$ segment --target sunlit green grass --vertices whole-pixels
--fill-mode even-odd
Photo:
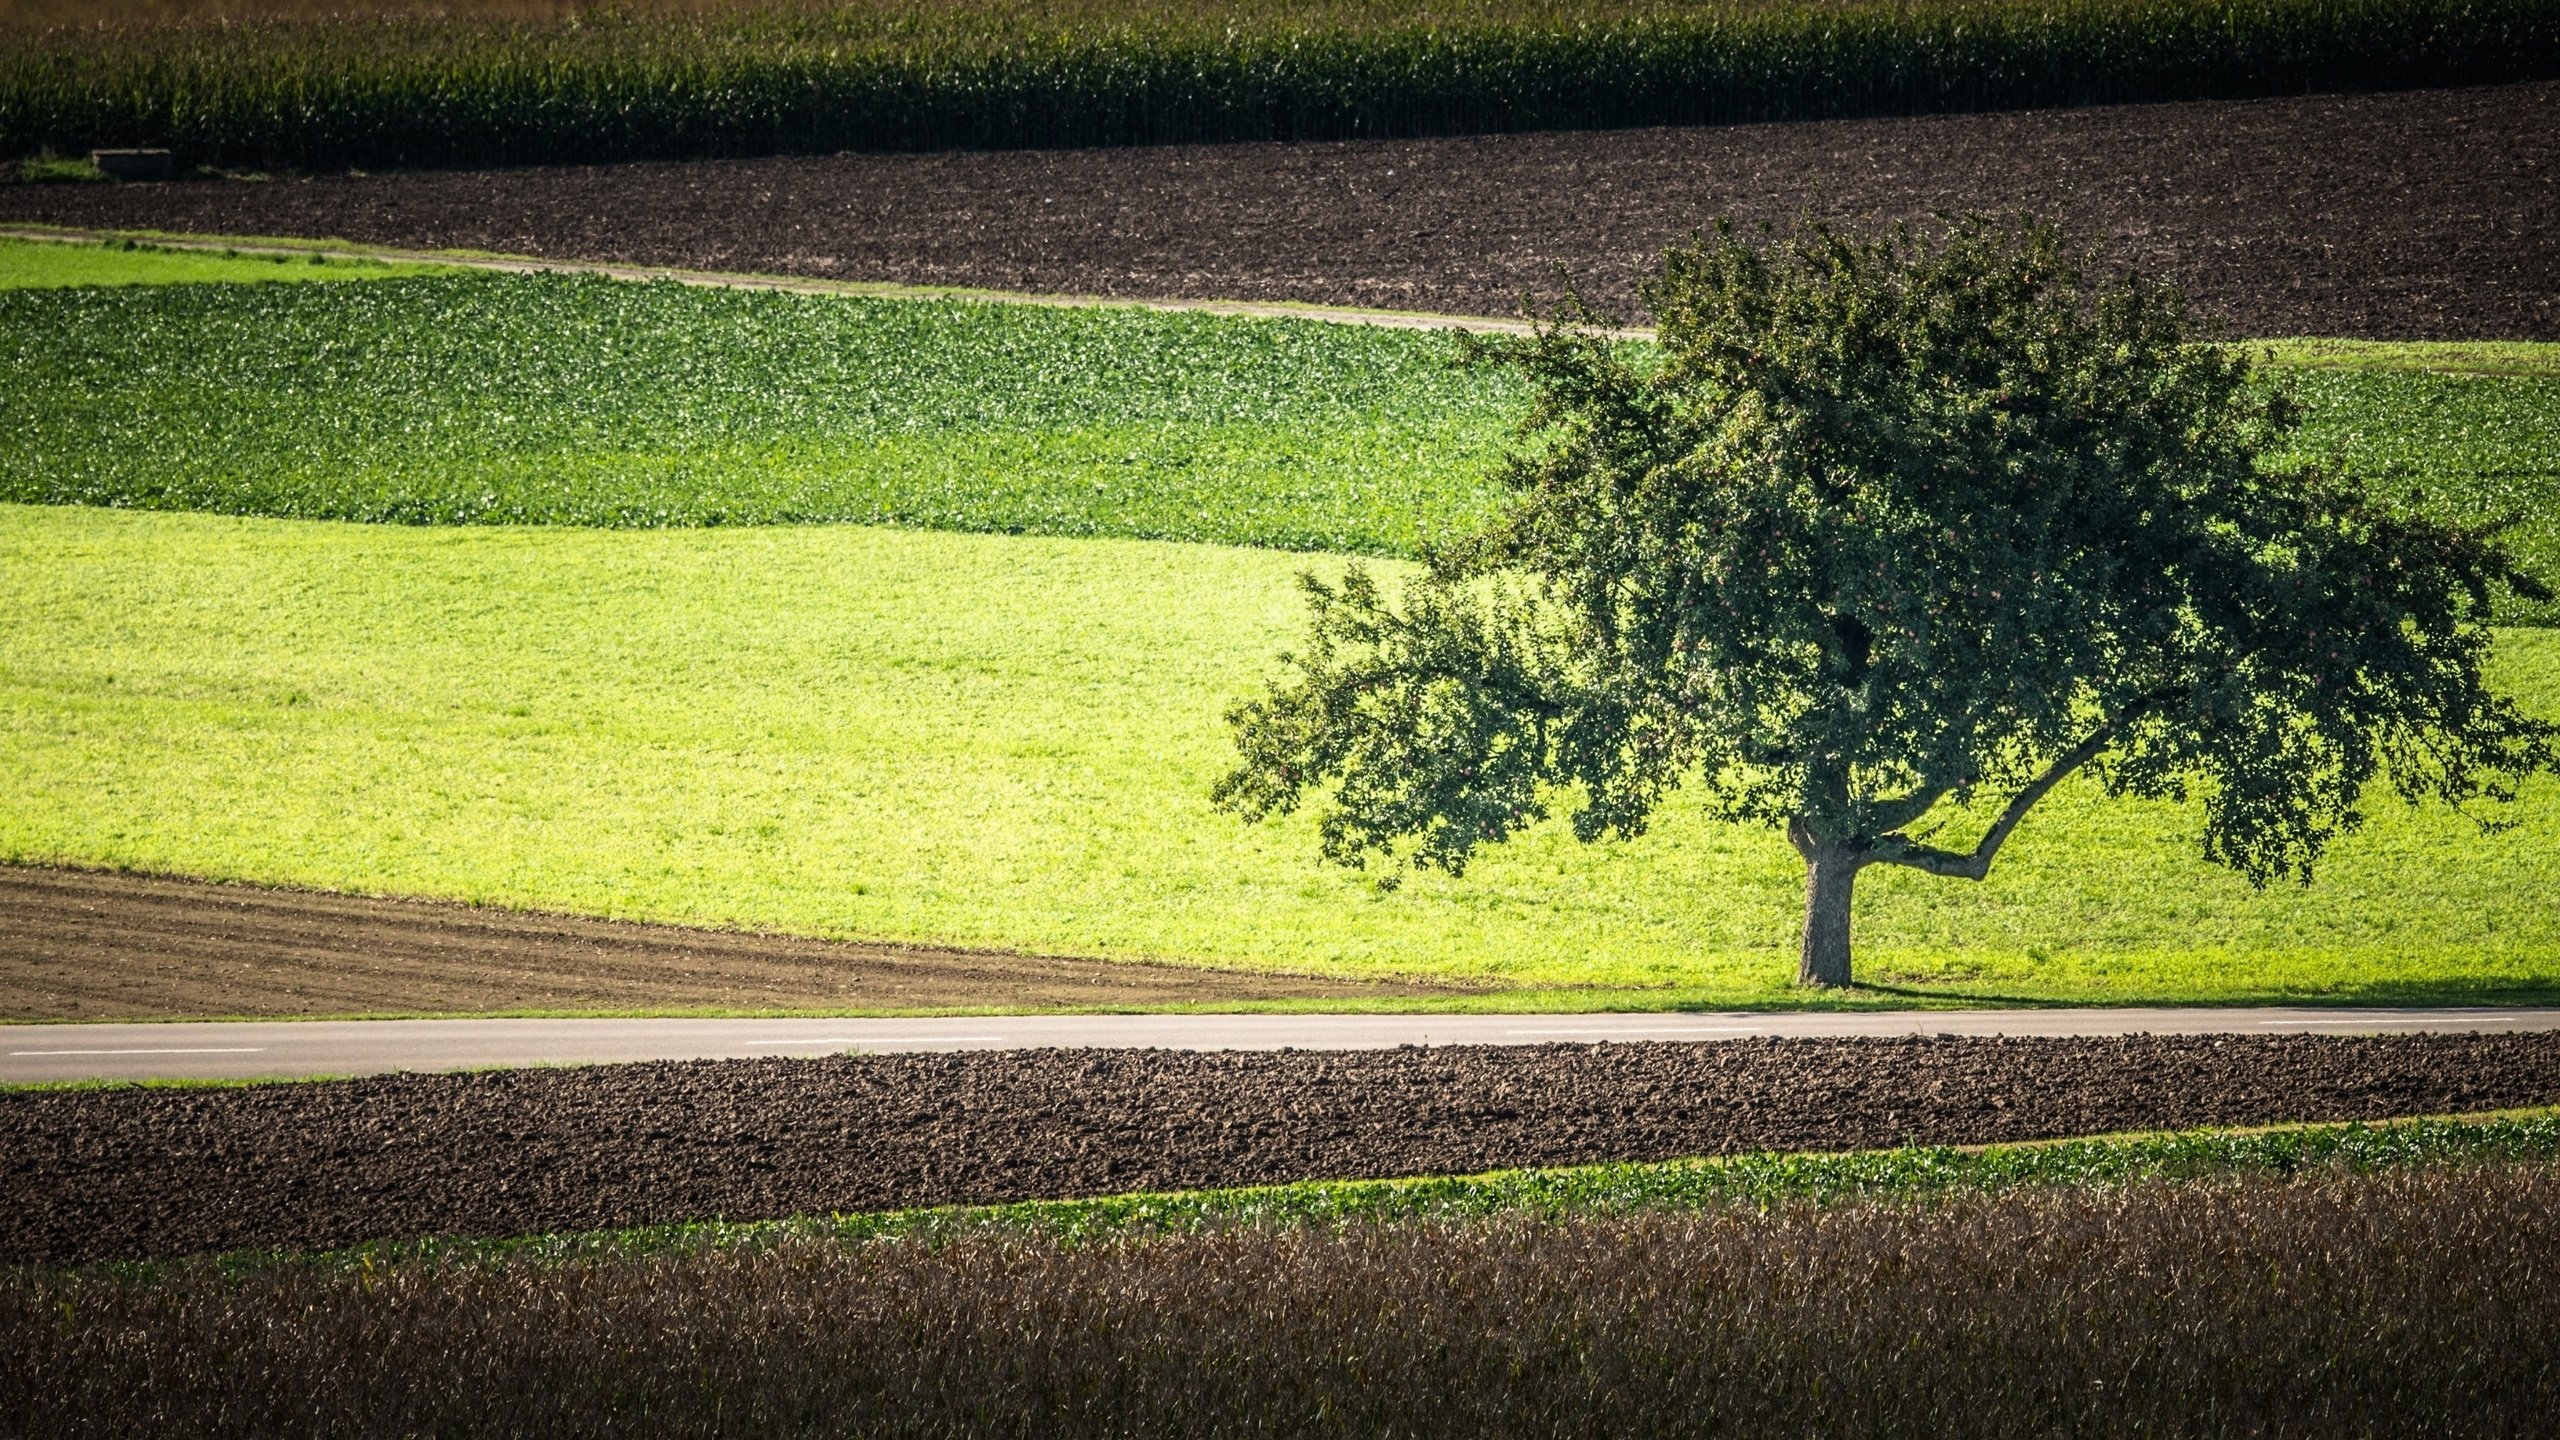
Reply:
[[[311,256],[262,255],[156,248],[147,245],[105,244],[0,239],[0,290],[193,283],[378,279],[432,272],[432,267],[417,264],[333,259]]]
[[[1201,546],[806,527],[706,532],[386,527],[0,506],[0,859],[106,865],[795,932],[1360,974],[1445,975],[1516,987],[1603,986],[1578,998],[1513,994],[1468,1003],[1786,1003],[1802,871],[1778,835],[1714,825],[1678,801],[1643,841],[1585,848],[1553,825],[1489,854],[1464,881],[1422,876],[1390,896],[1317,862],[1309,823],[1252,828],[1210,810],[1206,790],[1230,757],[1220,715],[1297,629],[1296,555]],[[2112,1000],[2560,998],[2560,786],[2543,783],[2505,834],[2390,802],[2331,858],[2315,888],[2258,892],[2195,859],[2194,815],[2065,789],[2023,827],[1984,886],[1884,870],[1861,881],[1862,974],[1924,996]],[[2501,673],[2544,713],[2560,713],[2560,633],[2515,630],[2502,639]]]
[[[2259,360],[2279,369],[2317,369],[2426,371],[2457,375],[2560,378],[2560,343],[2523,341],[2378,341],[2328,338],[2301,338],[2241,343]]]

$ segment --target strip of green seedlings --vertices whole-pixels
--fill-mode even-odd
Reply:
[[[548,20],[435,16],[149,26],[58,26],[0,48],[0,154],[75,153],[95,144],[170,143],[205,162],[308,166],[510,163],[744,153],[1333,137],[1808,118],[2512,81],[2560,73],[2560,13],[2541,0],[1778,0],[1726,4],[1652,0],[1427,0],[1151,7],[1124,0],[779,7],[689,13],[599,10]]]
[[[803,1217],[769,1222],[702,1222],[504,1239],[431,1238],[380,1242],[319,1253],[250,1251],[176,1262],[125,1262],[86,1267],[94,1273],[140,1276],[172,1266],[209,1264],[244,1270],[290,1264],[355,1270],[418,1264],[563,1263],[821,1239],[843,1243],[938,1242],[997,1232],[1084,1244],[1235,1227],[1334,1227],[1359,1223],[1443,1222],[1515,1217],[1559,1220],[1613,1214],[1880,1201],[1921,1202],[2032,1187],[2112,1187],[2331,1170],[2362,1175],[2404,1167],[2560,1161],[2560,1111],[2536,1110],[2486,1117],[2308,1125],[2244,1131],[2200,1130],[1969,1148],[1926,1146],[1839,1153],[1775,1153],[1380,1180],[1318,1181],[1226,1189]]]
[[[1499,499],[1488,477],[1524,402],[1519,385],[1502,373],[1458,367],[1454,342],[1433,332],[1139,310],[821,297],[565,276],[440,275],[357,286],[82,289],[0,294],[0,408],[15,432],[0,460],[0,499],[401,523],[524,523],[638,527],[850,521],[957,530],[1185,540],[1402,557],[1485,514]],[[2302,451],[2338,454],[2393,492],[2424,490],[2428,507],[2468,519],[2520,518],[2512,543],[2548,570],[2560,563],[2560,346],[2364,347],[2290,343],[2267,373],[2310,405]],[[2414,362],[2488,374],[2384,369]],[[2507,623],[2553,618],[2512,607]]]

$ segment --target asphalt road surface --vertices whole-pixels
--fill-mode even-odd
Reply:
[[[2082,1036],[2116,1035],[2560,1031],[2560,1008],[2511,1007],[2502,1009],[2366,1009],[2204,1008],[1675,1014],[1182,1014],[830,1019],[521,1019],[0,1025],[0,1084],[93,1080],[286,1078],[493,1067],[888,1052],[1107,1047],[1186,1049],[1357,1049],[1413,1046],[1716,1040],[1760,1036],[1817,1037],[1935,1035]]]

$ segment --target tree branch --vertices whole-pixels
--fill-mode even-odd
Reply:
[[[2096,758],[2129,722],[2149,707],[2149,702],[2140,702],[2106,721],[2074,748],[2055,759],[2048,768],[2017,794],[1971,853],[1962,853],[1922,844],[1893,833],[1884,836],[1870,854],[1874,862],[1897,864],[1939,875],[1976,880],[1984,879],[1999,849],[2030,809],[2067,776]]]
[[[1924,785],[1899,798],[1873,802],[1868,808],[1873,829],[1890,834],[1918,820],[1955,788],[1951,782]]]

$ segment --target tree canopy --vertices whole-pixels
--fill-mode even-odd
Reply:
[[[2449,525],[2320,464],[2275,462],[2298,414],[2237,347],[2208,344],[2173,286],[2102,268],[2049,222],[2031,217],[1857,237],[1814,222],[1776,237],[1720,228],[1672,249],[1646,293],[1659,324],[1657,347],[1614,341],[1581,311],[1521,339],[1478,342],[1478,359],[1524,372],[1537,400],[1500,475],[1508,501],[1487,529],[1436,548],[1397,596],[1356,566],[1336,585],[1306,577],[1312,631],[1268,689],[1230,712],[1241,758],[1216,798],[1253,819],[1331,788],[1319,829],[1328,858],[1462,870],[1472,853],[1566,806],[1578,837],[1635,836],[1674,789],[1693,788],[1722,816],[1783,828],[1809,866],[1801,981],[1848,984],[1851,884],[1872,863],[1981,880],[2018,823],[2063,778],[2088,768],[2111,795],[2200,801],[2203,857],[2263,883],[2310,876],[2381,778],[2411,800],[2511,802],[2530,773],[2553,768],[2560,727],[2525,714],[2484,680],[2490,605],[2502,590],[2547,599],[2486,526]]]

